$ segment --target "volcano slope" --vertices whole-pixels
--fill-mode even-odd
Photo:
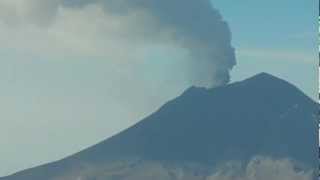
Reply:
[[[292,168],[294,172],[298,172],[317,167],[317,116],[318,105],[294,86],[287,82],[264,72],[251,78],[221,87],[210,89],[191,87],[178,97],[168,102],[157,111],[135,125],[120,133],[94,146],[59,161],[26,170],[7,177],[0,178],[0,180],[119,180],[174,180],[178,179],[191,180],[209,179],[224,164],[228,162],[235,162],[240,166],[239,171],[244,171],[252,161],[258,157],[267,157],[273,159],[286,159],[293,163]],[[298,175],[296,179],[303,179]]]

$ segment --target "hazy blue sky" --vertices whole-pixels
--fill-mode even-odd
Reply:
[[[232,6],[229,1],[217,0],[211,0],[221,12],[230,25],[233,35],[233,44],[237,50],[237,58],[238,66],[234,67],[233,76],[234,81],[262,71],[268,72],[288,80],[296,85],[311,97],[316,98],[317,96],[317,67],[317,29],[316,18],[317,20],[318,7],[316,2],[311,0],[301,1],[293,1],[287,0],[277,1],[273,0],[265,1],[246,0],[239,2],[232,2]]]
[[[138,32],[142,30],[131,23],[138,19],[143,19],[142,25],[147,22],[149,30],[157,30],[158,25],[169,25],[168,21],[153,24],[143,12],[136,12],[133,18],[117,18],[104,14],[104,10],[97,5],[81,8],[59,8],[55,1],[31,0],[2,0],[0,4],[0,99],[0,148],[0,176],[43,163],[59,159],[91,145],[131,125],[157,109],[161,104],[174,97],[193,84],[206,85],[212,82],[210,78],[206,80],[208,70],[200,65],[190,63],[189,54],[186,49],[177,47],[185,42],[175,40],[173,43],[170,38],[163,41],[171,33],[170,28],[177,29],[182,27],[186,24],[173,25],[158,37],[149,37],[148,31],[141,36]],[[231,73],[232,81],[242,80],[262,71],[270,73],[292,82],[311,97],[316,97],[317,87],[317,5],[312,0],[296,1],[282,0],[259,1],[251,0],[236,1],[215,0],[211,1],[229,24],[233,35],[232,45],[236,48],[237,64]],[[185,32],[192,37],[185,40],[191,44],[192,54],[198,58],[199,42],[205,41],[189,31]],[[199,28],[192,31],[201,32],[201,22]],[[222,41],[228,38],[228,34],[224,34]],[[204,48],[210,47],[211,41]],[[186,11],[180,14],[187,16]],[[112,59],[123,59],[116,62]],[[124,28],[127,31],[117,31]],[[124,49],[129,53],[122,53]]]

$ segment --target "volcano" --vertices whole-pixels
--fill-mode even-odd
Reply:
[[[119,180],[145,180],[149,179],[160,180],[174,180],[182,177],[181,170],[185,180],[197,180],[204,179],[210,172],[208,167],[213,168],[224,162],[235,161],[246,163],[256,156],[263,156],[275,158],[286,158],[291,159],[308,168],[317,167],[317,117],[318,105],[293,85],[269,74],[262,73],[246,80],[215,88],[210,89],[195,87],[191,87],[178,97],[168,102],[157,111],[128,129],[91,147],[62,160],[19,172],[7,177],[0,178],[0,180],[98,180],[102,179]]]

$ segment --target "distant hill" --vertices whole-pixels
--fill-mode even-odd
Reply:
[[[202,179],[209,174],[209,167],[215,167],[224,162],[231,161],[248,162],[257,155],[275,158],[290,158],[302,164],[306,167],[317,167],[317,117],[318,105],[294,86],[285,81],[265,73],[262,73],[243,81],[212,89],[193,87],[189,88],[180,96],[164,105],[156,112],[130,128],[88,149],[56,162],[23,171],[7,177],[0,178],[0,180],[98,180],[102,179],[119,180],[150,180],[172,180],[179,179],[179,172],[186,174],[183,179],[198,180]]]

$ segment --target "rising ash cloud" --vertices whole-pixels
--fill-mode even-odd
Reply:
[[[170,39],[179,46],[188,50],[193,61],[190,62],[191,72],[195,76],[195,80],[203,83],[207,85],[220,85],[229,82],[229,72],[236,63],[234,49],[231,45],[231,34],[228,26],[226,22],[224,22],[219,12],[212,7],[209,0],[192,0],[188,1],[180,0],[109,0],[94,1],[100,4],[104,7],[105,11],[117,15],[129,15],[134,12],[139,11],[144,11],[147,16],[151,17],[155,27],[151,28],[146,23],[144,28],[151,30],[148,33],[150,37],[155,36],[156,37],[163,32],[171,32],[167,38]],[[65,6],[76,8],[87,6],[89,1],[79,0],[72,0],[70,1],[63,1]]]
[[[76,28],[78,23],[82,17],[84,23],[88,17],[95,19],[91,23],[83,24],[84,28],[79,27],[77,33],[67,34],[62,37],[65,39],[57,42],[64,46],[68,43],[67,39],[75,35],[79,36],[79,42],[70,43],[68,48],[75,48],[81,44],[89,44],[87,50],[91,46],[96,49],[91,51],[108,52],[108,59],[111,53],[116,54],[115,50],[109,50],[115,46],[123,51],[117,54],[128,54],[136,52],[141,55],[149,52],[140,52],[135,46],[146,48],[147,47],[160,45],[164,47],[173,47],[177,49],[177,53],[181,50],[185,52],[185,60],[180,63],[182,71],[186,71],[186,77],[193,85],[204,86],[214,86],[226,84],[230,81],[229,72],[236,63],[234,49],[231,44],[231,34],[228,26],[217,10],[213,8],[209,0],[192,0],[188,1],[180,0],[82,0],[32,0],[28,1],[18,0],[4,0],[0,5],[1,10],[0,19],[9,24],[34,24],[42,27],[46,25],[49,31],[40,29],[33,30],[49,34],[51,39],[60,37],[59,34],[71,32],[71,30],[66,28],[70,26],[70,23],[74,23]],[[81,40],[91,30],[96,34],[88,36],[83,43]],[[46,45],[47,49],[56,49],[60,47],[50,47],[50,41],[46,41]],[[104,15],[95,13],[100,11],[103,8]],[[115,59],[120,59],[125,57],[119,56],[111,57]],[[73,21],[64,22],[69,18],[74,18]],[[90,27],[94,28],[87,31],[82,30]],[[42,33],[34,32],[35,36]],[[80,56],[83,50],[83,48],[79,52]],[[33,42],[34,45],[40,42]],[[143,59],[143,56],[136,59]],[[38,49],[44,47],[40,45]],[[94,13],[97,16],[92,17]],[[57,44],[56,41],[51,44]]]

